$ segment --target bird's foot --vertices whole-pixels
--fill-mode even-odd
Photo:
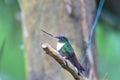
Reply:
[[[63,60],[64,60],[68,59],[67,58],[65,55],[63,58],[62,56]]]

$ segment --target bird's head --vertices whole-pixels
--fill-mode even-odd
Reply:
[[[68,38],[64,36],[60,35],[55,37],[57,38],[59,42],[64,42],[68,41]]]
[[[59,42],[64,42],[68,41],[68,38],[62,35],[56,36],[53,35],[43,30],[41,30],[41,31],[54,38],[57,38]]]

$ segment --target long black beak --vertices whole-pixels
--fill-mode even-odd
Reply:
[[[61,37],[57,36],[54,38],[61,39],[59,38]]]
[[[54,38],[58,38],[57,37],[43,30],[41,30],[41,31]]]

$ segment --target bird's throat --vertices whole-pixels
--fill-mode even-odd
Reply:
[[[57,48],[56,46],[57,50],[58,51],[63,47],[65,43],[63,43],[57,42]]]

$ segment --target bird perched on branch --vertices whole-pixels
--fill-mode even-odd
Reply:
[[[70,61],[75,67],[76,70],[77,68],[77,72],[79,76],[84,70],[85,72],[85,70],[81,65],[78,60],[72,47],[70,43],[69,42],[67,37],[63,36],[59,35],[61,36],[54,36],[51,34],[43,30],[42,29],[43,32],[51,36],[52,37],[56,38],[57,40],[58,38],[57,46],[57,50],[62,57]]]

